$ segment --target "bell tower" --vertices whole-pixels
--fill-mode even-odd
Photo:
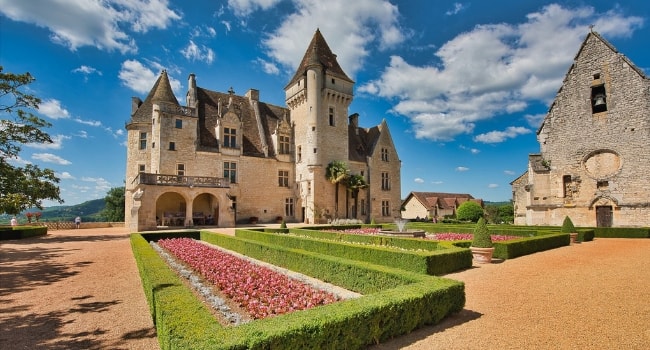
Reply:
[[[306,221],[313,223],[318,219],[329,214],[333,214],[334,188],[325,177],[325,168],[334,160],[348,162],[348,108],[353,98],[354,81],[351,80],[338,64],[336,55],[331,51],[321,32],[317,29],[294,76],[285,88],[286,103],[291,112],[295,133],[296,182],[298,186]]]

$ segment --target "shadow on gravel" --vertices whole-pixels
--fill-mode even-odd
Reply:
[[[0,244],[23,245],[28,245],[48,243],[84,242],[98,242],[107,241],[124,240],[129,238],[129,234],[116,234],[94,235],[91,233],[85,234],[81,233],[77,235],[57,235],[56,231],[48,232],[47,235],[16,240],[9,240],[3,241]]]
[[[479,318],[484,314],[470,310],[464,309],[457,313],[449,316],[444,319],[438,324],[421,328],[401,337],[390,340],[385,343],[374,346],[368,347],[368,350],[394,350],[403,348],[425,339],[434,334],[443,332],[448,329],[458,326]]]
[[[55,259],[70,254],[74,249],[46,249],[38,247],[31,249],[15,249],[3,247],[0,253],[0,298],[15,293],[22,292],[57,282],[76,275],[80,272],[77,270],[92,263],[87,261],[72,263],[66,263],[56,262]]]

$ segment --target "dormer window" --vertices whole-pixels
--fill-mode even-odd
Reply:
[[[231,128],[225,127],[224,130],[223,146],[227,148],[236,148],[236,130],[235,128]]]

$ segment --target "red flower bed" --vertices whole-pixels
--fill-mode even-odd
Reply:
[[[222,251],[214,249],[192,239],[185,238],[159,240],[158,244],[180,260],[187,264],[216,286],[222,293],[246,310],[253,318],[258,319],[327,304],[337,301],[337,297],[330,293],[318,290],[270,269],[247,261]]]
[[[335,229],[323,230],[326,232],[338,232],[352,234],[366,234],[370,235],[377,234],[380,232],[380,228],[358,228],[354,229],[334,230]]]
[[[433,235],[432,235],[430,239],[444,241],[452,241],[469,240],[473,240],[473,234],[459,233],[438,233]],[[495,235],[491,235],[492,242],[504,241],[523,238],[517,236]]]

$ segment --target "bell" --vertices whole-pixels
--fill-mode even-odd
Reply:
[[[605,95],[603,94],[598,94],[594,96],[594,105],[595,107],[605,105]]]

